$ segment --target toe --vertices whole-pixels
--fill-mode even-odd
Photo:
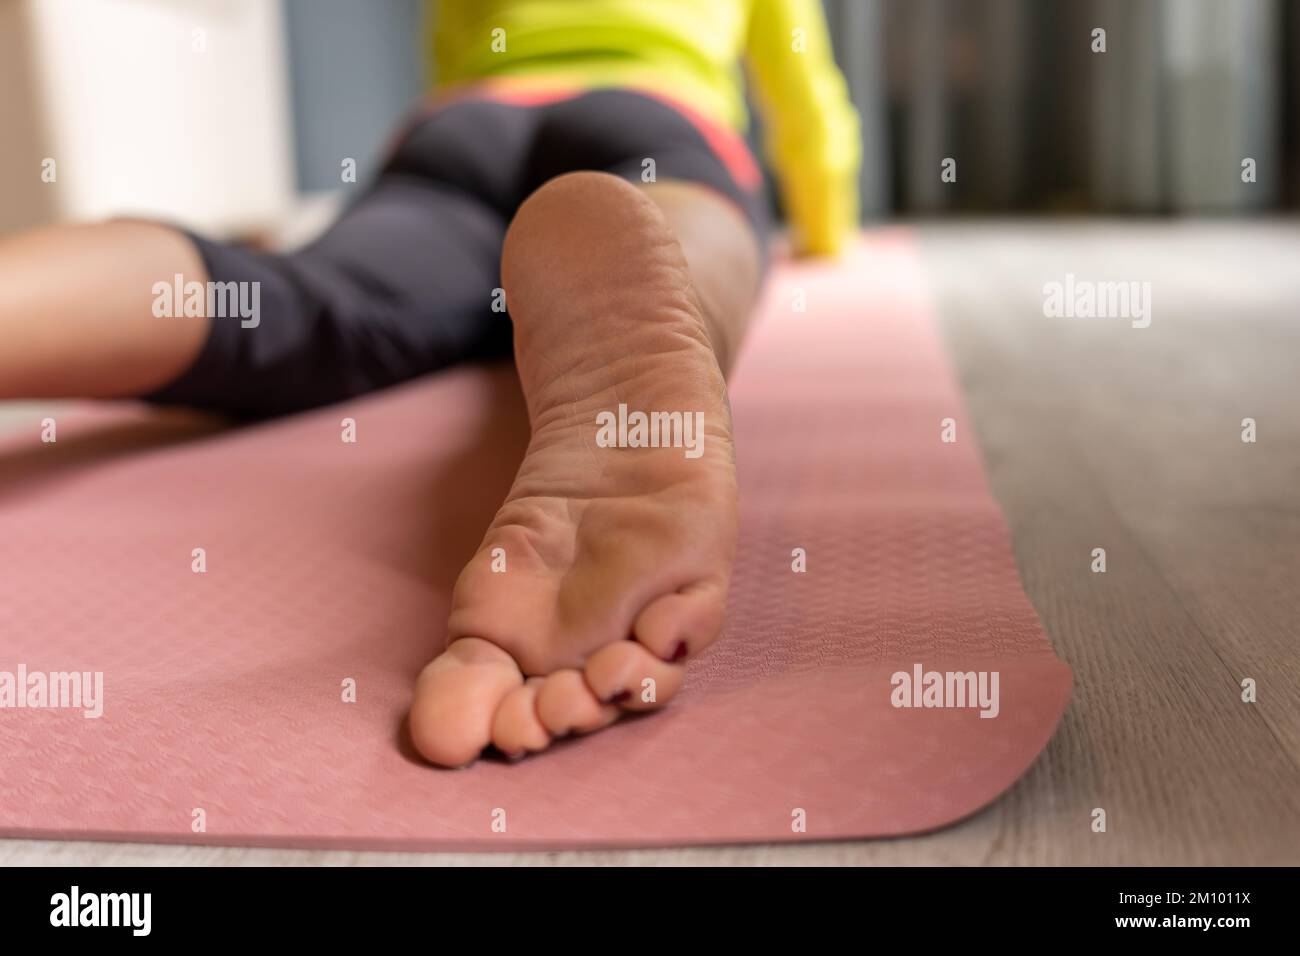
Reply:
[[[509,692],[498,709],[493,722],[492,741],[495,747],[507,756],[516,757],[526,753],[544,750],[551,742],[550,735],[537,714],[537,702],[538,692],[546,678],[535,677]]]
[[[581,671],[563,668],[548,675],[538,690],[537,703],[537,714],[543,725],[553,737],[561,737],[571,733],[586,733],[605,727],[618,718],[621,710],[616,706],[601,702],[588,685]]]
[[[473,761],[492,739],[493,721],[503,700],[524,681],[519,667],[511,656],[499,647],[478,638],[462,638],[451,643],[445,651],[424,668],[416,682],[415,694],[409,718],[412,739],[417,750],[433,763],[449,767],[459,767]]]
[[[586,682],[598,699],[617,704],[625,710],[637,711],[654,709],[668,701],[679,690],[685,675],[684,667],[666,662],[635,641],[621,641],[603,647],[589,658],[585,667]]]
[[[722,626],[725,601],[725,585],[712,582],[706,582],[661,597],[649,603],[636,618],[632,629],[636,640],[662,661],[677,662],[702,650],[715,640]]]

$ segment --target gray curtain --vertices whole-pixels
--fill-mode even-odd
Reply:
[[[368,179],[396,123],[424,87],[424,59],[426,42],[421,0],[284,0],[293,103],[298,189],[309,192],[341,188],[340,163],[345,157],[356,160],[359,180]]]
[[[1295,73],[1300,20],[1294,0],[826,0],[828,17],[837,27],[837,52],[864,120],[868,162],[863,184],[867,210],[925,213],[1022,210],[1204,213],[1264,210],[1295,201],[1299,83]],[[956,183],[941,182],[939,165],[946,157],[956,160]],[[1106,52],[1092,51],[1094,28],[1105,29]],[[1242,182],[1242,161],[1253,159],[1255,183]],[[883,170],[870,165],[884,155]]]

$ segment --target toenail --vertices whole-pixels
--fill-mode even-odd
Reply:
[[[683,658],[687,655],[688,651],[687,643],[684,641],[679,641],[671,657],[669,658],[670,662],[675,662]]]
[[[632,695],[630,690],[625,689],[616,693],[608,699],[608,703],[613,704],[619,704],[629,699]]]

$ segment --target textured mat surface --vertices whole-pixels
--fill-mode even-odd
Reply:
[[[40,422],[0,449],[0,703],[6,675],[78,671],[103,673],[103,716],[89,719],[79,708],[0,708],[0,834],[263,844],[487,848],[760,841],[897,834],[944,826],[992,801],[1024,771],[1048,740],[1069,696],[1070,672],[1053,654],[1020,587],[1002,518],[983,481],[975,438],[931,324],[914,253],[896,233],[870,239],[840,266],[787,266],[776,274],[732,390],[742,488],[742,533],[725,637],[694,665],[684,693],[665,713],[621,724],[514,766],[486,760],[465,771],[436,771],[415,760],[401,728],[412,678],[442,640],[450,587],[507,487],[527,436],[522,404],[510,368],[462,369],[364,400],[242,430],[222,431],[182,415],[98,408],[59,420],[56,444],[39,442]],[[894,673],[922,671],[998,673],[997,717],[981,717],[978,707],[898,707]],[[340,441],[343,418],[356,419],[357,443]],[[941,441],[942,420],[952,418],[956,442]],[[206,572],[193,573],[194,549],[204,548]],[[343,700],[346,681],[355,681],[356,702]]]

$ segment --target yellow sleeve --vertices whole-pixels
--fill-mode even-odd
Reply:
[[[820,0],[753,0],[748,34],[746,56],[758,103],[762,110],[767,152],[776,170],[797,253],[835,254],[858,224],[858,174],[861,152],[858,117],[850,102],[845,82],[835,64]]]

